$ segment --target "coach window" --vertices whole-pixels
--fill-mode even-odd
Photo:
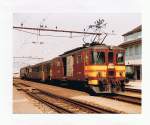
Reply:
[[[33,71],[35,72],[39,72],[39,67],[33,67]]]
[[[108,55],[108,61],[109,63],[113,63],[113,52],[109,52]]]
[[[44,67],[44,71],[47,72],[48,71],[47,64],[45,64]]]
[[[39,72],[41,68],[40,67],[39,65],[36,69],[37,69],[37,72]]]
[[[116,54],[116,62],[119,64],[123,64],[124,62],[124,53],[122,52],[120,52]]]
[[[42,65],[39,66],[39,71],[42,71]]]
[[[29,72],[32,72],[32,68],[29,68]]]
[[[36,71],[34,66],[33,68],[32,66],[32,71],[35,72]]]

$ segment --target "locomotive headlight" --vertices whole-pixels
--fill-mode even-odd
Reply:
[[[120,72],[120,76],[123,76],[123,72]]]
[[[101,72],[98,72],[97,75],[97,77],[101,77],[102,76]]]

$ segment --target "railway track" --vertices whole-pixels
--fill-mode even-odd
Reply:
[[[19,88],[18,89],[22,90],[28,94],[30,96],[43,103],[49,107],[55,110],[56,112],[61,113],[124,113],[116,110],[110,110],[103,107],[97,106],[93,106],[93,105],[82,102],[68,98],[61,96],[53,94],[49,92],[46,92],[42,90],[33,88],[32,87],[27,85],[23,83],[18,83],[20,84],[14,84],[14,85]]]
[[[112,95],[114,96],[110,95],[101,95],[104,97],[114,99],[120,101],[122,101],[134,104],[141,105],[141,98],[127,95],[117,94]],[[140,93],[140,91],[136,89],[128,89],[127,91]],[[31,87],[26,84],[21,82],[22,83],[18,83],[20,84],[27,87]],[[39,91],[41,91],[40,89]]]
[[[141,90],[139,89],[127,88],[124,89],[127,91],[139,93],[141,93]]]
[[[141,98],[132,96],[125,95],[119,94],[116,94],[112,95],[104,95],[104,97],[105,97],[117,100],[126,102],[134,104],[141,105]]]

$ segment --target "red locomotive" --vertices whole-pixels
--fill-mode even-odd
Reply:
[[[122,91],[124,91],[125,77],[125,50],[119,47],[115,46],[109,46],[102,44],[95,44],[93,43],[88,46],[85,46],[74,49],[70,51],[68,51],[57,57],[51,60],[34,65],[21,68],[20,73],[20,77],[23,79],[35,80],[46,81],[54,80],[61,81],[65,81],[69,82],[80,83],[80,84],[88,86],[93,92],[98,93],[116,93]]]

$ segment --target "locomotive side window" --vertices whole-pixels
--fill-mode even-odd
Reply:
[[[77,64],[81,63],[82,61],[82,57],[83,56],[79,55],[77,57]]]
[[[108,55],[108,61],[109,63],[113,63],[113,52],[109,52]]]
[[[101,64],[105,63],[105,52],[92,52],[92,63],[95,64]]]
[[[58,60],[56,64],[58,67],[62,65],[61,64],[59,60]]]
[[[119,64],[123,64],[124,62],[124,53],[122,52],[120,52],[116,54],[116,62]]]
[[[85,64],[88,64],[88,52],[85,52]]]
[[[94,56],[94,52],[93,51],[91,52],[92,58],[92,64],[95,64]]]

